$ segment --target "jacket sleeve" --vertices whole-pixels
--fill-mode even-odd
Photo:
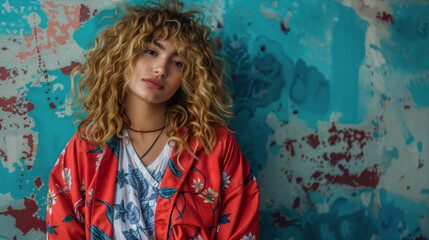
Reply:
[[[217,235],[219,240],[228,239],[258,239],[259,231],[259,189],[254,175],[246,159],[242,154],[237,142],[233,134],[229,133],[225,142],[225,153],[223,165],[222,181],[221,207],[218,222]]]
[[[76,137],[75,135],[62,152],[54,166],[50,174],[47,202],[46,222],[47,228],[47,239],[59,239],[63,240],[72,239],[85,239],[83,207],[84,203],[83,195],[84,187],[81,189],[80,181],[78,172],[77,163]]]

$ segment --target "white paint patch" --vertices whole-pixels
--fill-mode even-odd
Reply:
[[[265,6],[266,3],[262,3],[259,9],[264,16],[265,18],[270,19],[274,19],[280,21],[280,17],[279,16],[273,9],[267,8]]]
[[[16,170],[14,164],[15,163],[19,164],[18,165],[18,166],[23,164],[19,162],[19,156],[18,152],[22,145],[24,145],[23,137],[22,135],[20,136],[7,136],[3,139],[5,140],[7,161],[2,161],[2,165],[8,169],[9,173],[11,173],[15,171]]]
[[[274,1],[270,2],[270,5],[276,8],[278,7],[278,1]]]
[[[64,85],[59,83],[57,83],[53,85],[53,92],[55,92],[58,88],[62,90],[60,91],[64,90]]]
[[[10,13],[11,13],[12,8],[15,12],[16,10],[14,8],[9,5],[9,0],[6,0],[4,4],[1,5],[4,9],[5,10]]]
[[[54,113],[60,118],[64,118],[64,117],[73,115],[74,113],[72,105],[73,105],[73,99],[71,97],[67,97],[67,95],[66,94],[65,100],[65,104],[61,106],[58,107],[58,109],[63,109]]]
[[[35,12],[33,12],[29,14],[26,19],[27,19],[29,25],[33,27],[38,26],[41,22],[41,17]]]
[[[362,203],[365,207],[369,207],[372,202],[372,193],[370,192],[364,192],[360,194],[360,198]]]
[[[1,198],[0,205],[0,212],[4,212],[7,211],[9,206],[17,210],[25,209],[24,203],[24,199],[16,199],[12,198],[11,193],[9,192],[4,194],[2,193],[0,193],[0,200]]]
[[[224,25],[224,21],[223,17],[226,12],[225,11],[225,1],[219,0],[209,0],[201,4],[193,2],[190,3],[190,9],[200,11],[204,13],[206,17],[205,22],[204,22],[212,31],[216,31],[219,29],[218,26],[219,24]]]

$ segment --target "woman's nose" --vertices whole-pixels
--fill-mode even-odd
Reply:
[[[163,60],[159,60],[158,62],[157,60],[154,66],[154,73],[159,77],[166,77],[167,75],[167,61]]]

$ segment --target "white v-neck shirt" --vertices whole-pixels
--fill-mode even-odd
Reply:
[[[155,239],[154,228],[154,217],[160,184],[165,171],[168,164],[168,160],[172,151],[174,144],[167,143],[160,154],[154,162],[146,167],[142,163],[129,140],[125,139],[120,139],[120,150],[117,175],[113,214],[114,218],[113,227],[113,239],[137,239],[150,240]],[[127,130],[124,130],[123,135],[128,136]]]

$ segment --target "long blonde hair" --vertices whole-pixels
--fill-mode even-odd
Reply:
[[[226,86],[222,80],[224,76],[224,63],[221,57],[216,53],[216,41],[210,37],[210,29],[202,25],[199,13],[194,11],[183,11],[183,4],[175,0],[168,0],[161,3],[153,2],[148,2],[140,6],[121,6],[127,12],[118,22],[101,33],[94,41],[93,47],[88,50],[86,61],[72,72],[72,90],[77,93],[76,105],[82,107],[75,117],[75,122],[79,122],[77,133],[79,137],[103,148],[109,139],[115,136],[122,137],[121,130],[130,126],[130,122],[125,113],[125,101],[128,91],[128,86],[133,64],[149,43],[156,40],[174,39],[179,56],[184,60],[184,66],[182,70],[182,83],[180,88],[168,102],[168,108],[166,124],[169,126],[167,134],[170,140],[174,140],[178,147],[176,152],[180,153],[184,150],[193,153],[189,145],[189,140],[194,137],[197,144],[201,144],[207,152],[211,152],[217,137],[213,125],[227,126],[226,121],[232,117],[231,109],[232,101]],[[79,79],[78,91],[74,85],[75,78]],[[78,116],[84,116],[78,120]]]

